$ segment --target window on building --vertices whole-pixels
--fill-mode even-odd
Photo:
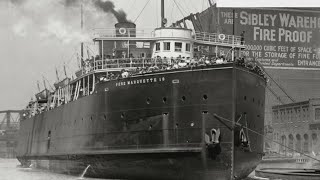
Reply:
[[[170,44],[172,43],[168,42],[164,42],[164,50],[169,51],[170,51]]]
[[[182,51],[182,43],[180,42],[175,42],[175,51],[180,52]]]
[[[297,121],[298,117],[298,111],[295,107],[294,112],[294,121]]]
[[[315,108],[315,120],[320,120],[320,108]]]
[[[190,49],[190,43],[186,43],[186,51],[189,52],[190,52],[191,47]]]
[[[160,43],[156,43],[156,51],[160,51]]]

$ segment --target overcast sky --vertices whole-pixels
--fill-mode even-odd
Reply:
[[[111,28],[117,19],[112,15],[99,10],[89,3],[91,0],[85,0],[84,15],[85,30],[81,33],[80,26],[80,7],[76,4],[70,5],[66,5],[66,1],[70,2],[74,0],[0,0],[0,53],[1,57],[0,72],[0,110],[13,109],[22,109],[37,91],[37,81],[40,81],[41,88],[43,88],[43,77],[48,80],[46,83],[48,88],[56,79],[55,67],[58,67],[60,78],[64,78],[63,65],[66,64],[68,76],[72,75],[77,66],[76,53],[79,53],[79,44],[81,40],[88,42],[88,47],[92,43],[88,35],[91,29],[96,28]],[[160,0],[113,0],[116,10],[123,9],[127,14],[127,18],[136,23],[138,28],[154,28],[160,25],[159,19],[160,13]],[[165,0],[165,13],[169,23],[168,24],[192,13],[199,12],[208,8],[208,0],[174,0]],[[240,6],[244,7],[248,6],[269,7],[273,6],[320,7],[320,0],[241,0],[218,0],[218,6],[236,7]],[[140,14],[141,11],[146,4],[145,10]],[[180,6],[180,11],[176,5]]]

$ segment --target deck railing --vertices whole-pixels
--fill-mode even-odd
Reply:
[[[166,64],[166,65],[170,63],[171,60],[169,59],[163,59],[145,58],[125,58],[121,59],[110,59],[98,60],[94,60],[93,68],[91,69],[96,70],[98,70],[110,68],[133,68],[142,67],[140,68],[155,66]]]
[[[120,28],[99,28],[97,29],[93,29],[93,34],[95,38],[104,37],[142,37],[149,38],[154,37],[154,29],[148,28],[144,29],[126,28],[126,31],[120,33]]]
[[[227,44],[231,44],[240,45],[244,44],[244,43],[243,39],[239,36],[227,35],[214,33],[200,32],[196,31],[195,33],[195,37],[194,39],[199,41],[208,42],[218,43]]]
[[[155,38],[155,36],[154,29],[142,29],[126,28],[126,31],[121,34],[119,28],[113,28],[111,29],[94,29],[93,32],[95,38],[116,37],[130,37],[151,38]],[[200,43],[217,43],[229,45],[243,45],[244,41],[243,37],[239,36],[229,35],[214,33],[203,32],[197,31],[193,31],[192,34],[193,39]]]

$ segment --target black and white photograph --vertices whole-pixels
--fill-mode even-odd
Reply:
[[[0,0],[0,180],[320,180],[320,0],[118,0]]]

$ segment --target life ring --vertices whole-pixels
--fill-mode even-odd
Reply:
[[[223,40],[221,41],[225,40],[226,37],[225,34],[219,34],[218,36],[219,40]]]
[[[126,33],[126,29],[124,28],[120,28],[119,31],[120,34],[125,34]]]

